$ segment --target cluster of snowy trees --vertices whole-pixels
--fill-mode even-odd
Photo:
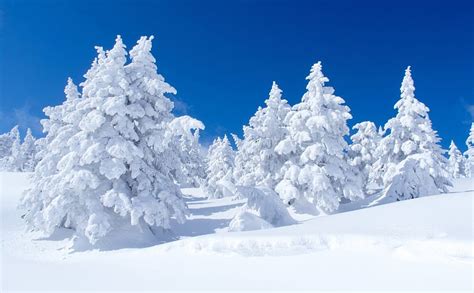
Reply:
[[[181,184],[198,184],[205,176],[204,158],[201,154],[198,142],[199,131],[205,127],[201,122],[188,116],[176,117],[171,113],[174,106],[168,95],[177,92],[158,72],[155,59],[151,53],[153,37],[142,37],[128,53],[119,35],[113,48],[107,51],[100,47],[96,47],[97,55],[79,88],[69,79],[65,89],[66,98],[62,104],[44,109],[47,119],[41,121],[46,135],[33,176],[32,185],[22,200],[22,206],[26,212],[24,218],[30,227],[51,234],[59,227],[71,228],[94,243],[115,229],[125,226],[133,226],[145,231],[151,230],[155,227],[169,228],[171,219],[183,222],[188,211],[180,190]]]
[[[37,163],[37,154],[41,148],[42,139],[36,140],[32,134],[31,129],[28,128],[25,136],[21,142],[19,128],[20,127],[16,126],[10,130],[12,131],[0,135],[0,171],[23,172],[29,172],[33,171]]]
[[[43,109],[47,118],[41,121],[45,136],[36,142],[29,129],[22,144],[17,127],[0,137],[0,169],[16,171],[33,171],[31,187],[22,199],[21,206],[26,212],[24,217],[30,228],[50,234],[61,227],[73,229],[93,244],[112,231],[131,227],[153,232],[156,227],[168,230],[172,219],[183,223],[188,212],[181,191],[182,186],[201,186],[210,198],[232,196],[248,200],[231,223],[230,230],[245,230],[249,228],[285,225],[294,223],[287,210],[288,206],[316,210],[320,213],[331,213],[337,210],[341,202],[357,201],[373,194],[396,200],[403,200],[447,191],[452,178],[474,177],[474,123],[467,141],[468,149],[463,156],[452,141],[447,159],[428,115],[429,109],[415,97],[415,89],[409,66],[406,70],[401,87],[400,98],[395,105],[396,115],[380,128],[368,120],[353,125],[354,133],[348,141],[350,109],[328,84],[329,80],[323,73],[321,61],[313,65],[307,78],[306,92],[298,104],[290,106],[276,83],[272,84],[269,96],[243,129],[243,138],[232,135],[237,147],[235,152],[227,136],[215,139],[205,156],[199,143],[200,131],[204,129],[203,122],[188,116],[175,117],[172,112],[174,105],[168,96],[177,92],[157,71],[156,61],[151,52],[153,37],[142,37],[129,52],[118,35],[113,48],[107,51],[96,46],[97,56],[78,87],[68,78],[64,103]]]
[[[351,117],[350,110],[343,99],[335,94],[334,89],[326,84],[329,80],[322,72],[322,66],[320,62],[313,65],[307,79],[307,90],[299,103],[291,107],[282,96],[282,92],[274,82],[264,108],[259,108],[247,125],[243,127],[243,139],[233,135],[237,149],[233,156],[228,140],[224,138],[226,148],[221,147],[222,141],[218,138],[209,149],[207,188],[213,190],[223,190],[224,182],[232,180],[236,185],[268,188],[275,191],[284,203],[295,206],[314,206],[322,213],[335,212],[341,202],[358,200],[375,193],[394,200],[404,200],[439,193],[446,192],[452,178],[473,177],[474,145],[474,123],[467,141],[468,150],[463,156],[452,142],[448,160],[439,143],[440,139],[431,124],[428,107],[415,97],[415,89],[410,66],[406,69],[400,90],[402,94],[394,107],[398,113],[382,127],[377,128],[373,122],[365,121],[352,126],[356,133],[350,137],[351,143],[347,144],[346,137],[349,133],[347,122]],[[226,196],[221,192],[213,192],[212,197]]]

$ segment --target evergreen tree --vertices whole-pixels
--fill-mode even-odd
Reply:
[[[464,167],[464,159],[461,152],[459,150],[455,144],[454,141],[451,141],[450,146],[449,153],[448,151],[449,157],[449,169],[453,178],[460,178],[464,177],[465,172]]]
[[[345,156],[348,146],[344,138],[349,132],[346,121],[351,118],[349,107],[345,106],[342,98],[334,95],[334,88],[325,86],[329,79],[323,75],[321,63],[319,62],[312,66],[311,71],[308,77],[307,91],[302,98],[302,102],[294,106],[292,110],[285,118],[285,122],[288,127],[289,135],[277,145],[276,152],[289,157],[283,168],[284,178],[276,185],[276,190],[285,201],[290,202],[297,200],[304,199],[311,202],[322,211],[331,212],[337,209],[341,198],[346,198],[352,200],[362,197],[361,187],[352,167],[348,163]]]
[[[401,87],[401,98],[394,106],[398,111],[397,115],[386,123],[384,131],[389,133],[381,140],[376,153],[377,160],[374,165],[373,179],[382,179],[385,195],[393,197],[398,200],[412,198],[432,194],[436,192],[446,192],[450,183],[447,168],[447,161],[439,144],[440,140],[436,132],[432,128],[428,114],[429,110],[425,105],[416,99],[414,93],[415,89],[409,66],[405,72]],[[411,186],[403,186],[408,183]],[[410,162],[405,162],[408,158]]]
[[[71,112],[66,114],[73,120],[71,125],[64,125],[72,130],[63,141],[67,143],[67,149],[56,164],[56,171],[49,182],[55,184],[51,190],[35,186],[23,200],[28,211],[25,217],[30,225],[49,234],[57,227],[72,227],[81,235],[85,235],[92,244],[112,230],[124,224],[155,226],[169,228],[171,217],[175,217],[180,222],[184,221],[186,209],[179,188],[174,182],[166,163],[169,155],[173,153],[166,137],[167,123],[173,118],[171,112],[173,104],[164,94],[175,91],[156,71],[155,61],[151,54],[151,38],[141,38],[130,53],[133,62],[125,66],[127,53],[119,35],[113,48],[104,54],[102,49],[98,49],[99,56],[86,75],[87,80],[83,84],[83,94]],[[40,196],[40,200],[35,200],[38,190],[50,196]]]
[[[18,125],[14,127],[7,133],[0,135],[0,171],[10,171],[11,168],[10,163],[10,158],[12,151],[12,147],[17,138],[19,139]]]
[[[48,118],[41,120],[43,131],[47,135],[36,143],[40,146],[37,154],[38,162],[32,177],[32,185],[23,198],[21,204],[27,211],[25,218],[31,228],[38,229],[44,229],[47,227],[46,220],[45,208],[51,204],[61,176],[66,174],[60,173],[57,167],[59,162],[69,151],[69,140],[78,129],[77,122],[80,118],[73,114],[76,106],[80,99],[80,95],[76,86],[69,77],[64,92],[66,96],[66,100],[60,105],[44,108],[43,111]],[[59,226],[67,226],[66,221]],[[53,228],[49,228],[49,233],[52,233]]]
[[[31,130],[32,129],[28,128],[27,133],[20,148],[22,156],[22,162],[21,171],[28,172],[32,172],[34,169],[37,163],[36,158],[37,149],[36,148],[36,140],[32,134]]]
[[[174,145],[173,149],[179,150],[178,153],[178,160],[175,164],[173,174],[179,184],[183,186],[192,186],[196,187],[201,185],[204,181],[206,176],[206,170],[205,159],[199,143],[200,131],[205,128],[204,124],[200,121],[189,116],[185,115],[174,119],[173,119],[169,125],[169,134],[172,138]]]
[[[364,121],[353,126],[353,129],[358,130],[355,134],[351,136],[352,144],[350,145],[349,158],[351,165],[355,167],[363,183],[364,191],[367,194],[371,192],[369,177],[370,171],[374,162],[376,161],[375,152],[381,138],[381,137],[374,123],[369,121]]]
[[[467,179],[468,178],[474,178],[474,123],[472,123],[471,126],[469,135],[466,141],[467,150],[464,154],[466,162],[465,170]]]
[[[10,134],[12,138],[12,143],[11,147],[10,156],[9,156],[6,164],[7,168],[8,171],[17,172],[21,171],[23,166],[24,158],[21,148],[21,141],[20,136],[19,129],[18,125],[11,130]]]
[[[218,138],[213,141],[213,144],[209,147],[207,161],[207,177],[204,189],[207,193],[209,198],[221,198],[225,196],[229,196],[231,195],[226,193],[225,185],[225,181],[229,181],[232,182],[232,176],[234,165],[234,152],[226,135],[224,135],[224,139]]]
[[[254,186],[259,185],[274,188],[277,182],[281,179],[279,172],[286,158],[279,154],[274,150],[278,143],[286,137],[287,133],[286,128],[283,122],[290,109],[287,101],[281,98],[282,92],[274,81],[269,96],[265,101],[266,107],[258,109],[254,116],[250,119],[249,125],[243,127],[244,137],[242,141],[236,139],[238,150],[235,158],[236,163],[234,175],[238,184],[246,186]]]

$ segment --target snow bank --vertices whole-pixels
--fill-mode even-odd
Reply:
[[[473,200],[472,183],[467,180],[457,180],[450,194],[438,195],[310,219],[295,225],[256,231],[227,233],[226,227],[244,201],[228,198],[208,200],[199,189],[184,189],[191,213],[184,225],[174,224],[175,237],[181,240],[149,247],[118,249],[104,251],[92,250],[70,252],[63,247],[69,243],[67,231],[62,231],[47,239],[25,232],[20,212],[16,207],[19,197],[28,184],[28,174],[0,173],[1,227],[1,291],[79,291],[135,291],[190,290],[214,291],[237,290],[285,290],[293,292],[299,290],[387,290],[463,290],[473,292]]]
[[[324,249],[335,250],[363,251],[375,249],[388,250],[400,256],[412,255],[415,259],[424,256],[429,258],[456,259],[472,262],[473,254],[473,234],[472,213],[474,192],[466,192],[440,195],[389,204],[355,211],[316,218],[297,225],[277,228],[268,230],[204,236],[164,245],[162,249],[171,250],[183,250],[194,253],[198,252],[211,253],[235,253],[246,256],[253,255],[291,255],[297,253],[310,253]]]

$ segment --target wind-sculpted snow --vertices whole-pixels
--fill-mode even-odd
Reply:
[[[442,233],[438,235],[428,235],[424,238],[416,239],[404,238],[396,235],[392,237],[385,235],[376,236],[351,234],[303,235],[279,235],[280,230],[276,230],[270,235],[241,234],[234,237],[230,235],[208,236],[183,240],[175,243],[166,244],[156,250],[168,252],[174,250],[183,251],[189,253],[220,254],[236,254],[244,256],[284,256],[300,254],[309,254],[324,250],[342,250],[356,252],[370,250],[381,250],[391,253],[396,257],[417,259],[421,258],[436,259],[445,261],[456,260],[468,263],[474,261],[474,256],[472,250],[472,242],[467,241],[442,239],[448,235]]]

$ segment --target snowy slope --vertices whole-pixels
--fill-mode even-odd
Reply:
[[[474,187],[471,181],[463,180],[457,181],[452,193],[383,205],[322,217],[310,217],[296,225],[260,231],[227,233],[225,228],[243,202],[228,199],[206,200],[198,189],[185,190],[192,214],[186,224],[175,226],[174,238],[179,240],[157,245],[147,244],[137,247],[124,243],[122,249],[115,248],[79,251],[68,249],[70,232],[64,229],[47,240],[34,233],[26,233],[20,217],[22,212],[15,208],[22,191],[28,184],[27,174],[0,173],[1,221],[1,285],[2,291],[17,290],[164,290],[243,290],[254,289],[289,290],[312,289],[367,290],[387,289],[398,290],[410,289],[447,290],[472,290],[474,256],[473,233]]]

